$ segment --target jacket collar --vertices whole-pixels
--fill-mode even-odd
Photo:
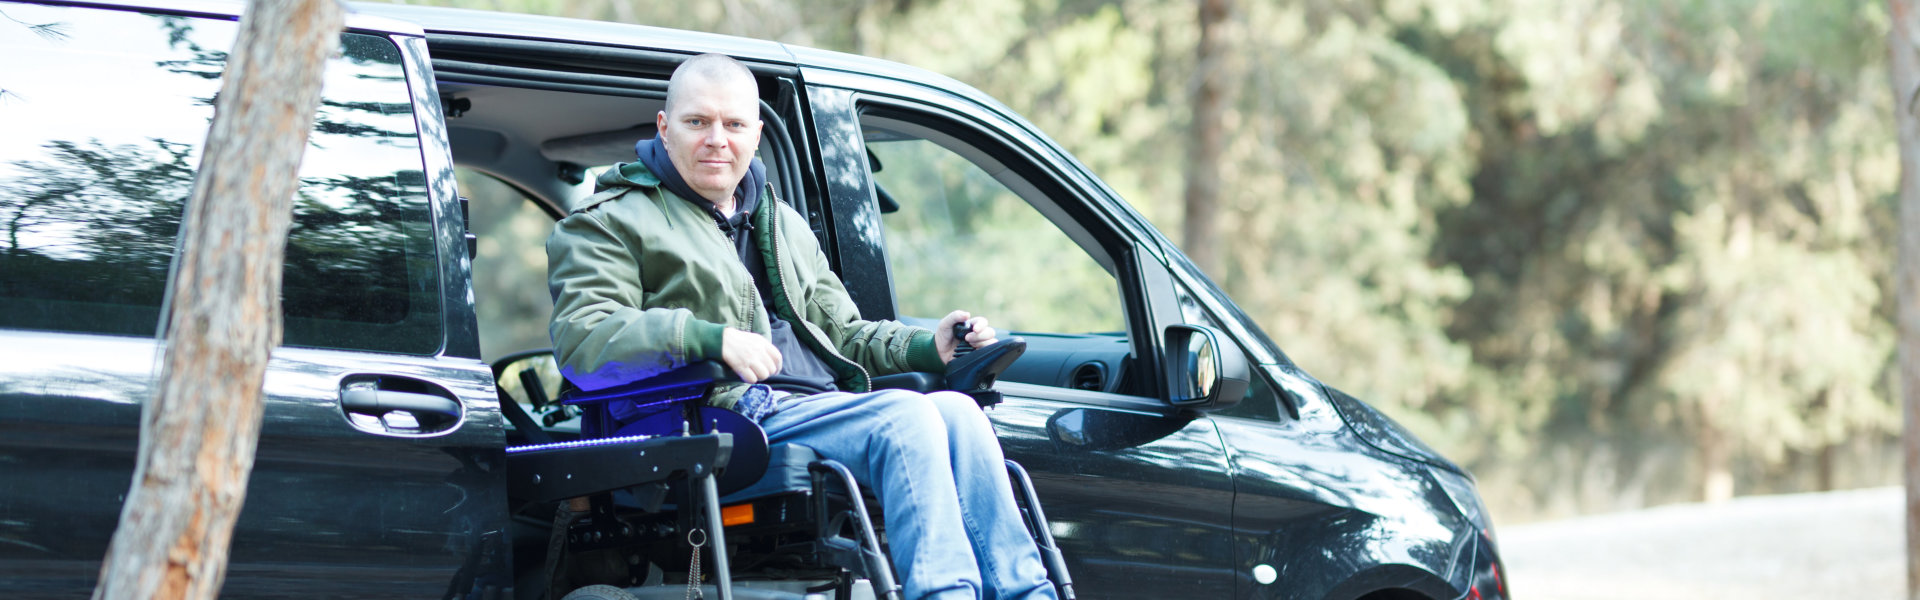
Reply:
[[[635,148],[638,160],[636,164],[643,165],[658,185],[689,201],[710,206],[713,204],[693,191],[673,164],[665,148],[658,138],[637,141]],[[748,171],[735,187],[734,197],[737,214],[751,214],[760,202],[761,191],[766,182],[766,171],[763,162],[757,157],[751,160]]]

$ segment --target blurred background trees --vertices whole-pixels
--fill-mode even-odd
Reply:
[[[1509,521],[1735,495],[1891,484],[1900,477],[1892,338],[1895,193],[1899,174],[1887,76],[1885,3],[1863,0],[1235,0],[1203,43],[1201,2],[1050,0],[735,0],[688,4],[627,0],[413,0],[480,8],[649,24],[764,38],[897,60],[956,77],[1008,103],[1077,155],[1163,230],[1196,249],[1211,244],[1210,272],[1306,370],[1378,406],[1475,471],[1496,514]],[[1214,232],[1184,231],[1194,173],[1217,173]],[[1226,84],[1208,87],[1201,72],[1222,73]]]

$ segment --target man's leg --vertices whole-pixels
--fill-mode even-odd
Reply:
[[[1014,497],[1001,446],[985,414],[972,398],[957,392],[937,392],[926,395],[947,425],[949,448],[962,514],[986,587],[983,597],[990,600],[1055,598],[1056,594],[1047,576],[1036,545],[1024,526]]]
[[[919,393],[904,391],[883,391],[870,394],[829,393],[793,401],[762,421],[770,443],[797,443],[814,449],[820,456],[844,463],[857,480],[873,489],[884,507],[890,551],[902,580],[905,598],[974,599],[982,596],[981,571],[973,553],[955,484],[946,425],[934,403]]]

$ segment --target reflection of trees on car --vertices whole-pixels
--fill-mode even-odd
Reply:
[[[6,225],[6,249],[0,253],[0,268],[10,273],[3,296],[149,307],[158,306],[182,211],[192,184],[193,146],[156,139],[146,143],[108,147],[95,140],[82,144],[63,141],[48,143],[49,160],[14,162],[14,170],[28,174],[0,186],[0,193],[13,201],[0,204],[0,217]],[[424,173],[414,170],[373,177],[346,175],[304,179],[287,245],[287,315],[294,317],[393,323],[408,314],[410,289],[407,272],[432,268],[432,252],[401,252],[409,235],[425,235]],[[113,333],[150,334],[154,321],[133,319]],[[407,231],[408,222],[422,231]]]
[[[411,132],[388,131],[365,123],[327,118],[330,109],[358,110],[378,114],[406,114],[410,107],[404,104],[392,103],[358,102],[338,102],[322,100],[323,109],[316,116],[314,133],[370,137],[384,143],[392,143],[393,138],[411,138]],[[319,136],[310,137],[310,144],[319,145]]]
[[[33,23],[16,19],[0,10],[0,17],[20,26],[39,37],[51,41],[65,40],[68,36],[66,23],[59,22]],[[0,81],[0,102],[5,102],[9,97],[19,98],[18,94],[6,88],[6,81]]]
[[[422,166],[398,51],[391,42],[373,35],[344,34],[338,55],[330,59],[287,242],[283,294],[290,345],[378,347],[378,339],[406,340],[409,336],[379,333],[378,327],[438,322],[432,284],[436,271]],[[55,328],[141,336],[153,334],[176,235],[200,155],[203,132],[171,134],[169,139],[102,128],[83,140],[50,139],[1,167],[18,174],[0,183],[0,267],[11,273],[0,296],[9,308],[0,323],[32,329]],[[232,31],[229,23],[130,13],[90,13],[62,21],[88,48],[47,47],[46,62],[70,67],[146,69],[161,76],[145,98],[145,112],[187,122],[212,118],[212,95],[225,68]],[[87,98],[53,95],[41,100],[95,107]],[[101,42],[122,45],[125,55],[93,55]],[[160,38],[118,34],[125,29],[151,28]],[[393,349],[430,352],[431,347]]]
[[[11,200],[0,207],[7,224],[7,250],[0,254],[0,269],[11,273],[2,291],[8,298],[82,299],[105,304],[158,306],[173,246],[173,239],[192,180],[191,146],[155,139],[144,145],[107,146],[96,140],[80,144],[60,140],[48,143],[48,161],[16,161],[11,167],[25,175],[0,186],[0,193]],[[112,327],[114,333],[151,333],[155,321],[119,324],[136,327],[135,331]],[[34,318],[13,310],[0,319],[18,325],[29,325]]]
[[[314,318],[385,323],[398,322],[408,314],[410,290],[406,274],[413,270],[432,268],[433,253],[392,252],[404,246],[409,235],[404,224],[417,223],[424,229],[427,209],[423,202],[425,179],[420,171],[404,171],[387,176],[371,177],[306,178],[288,238],[286,284],[287,314]],[[352,202],[336,203],[319,200],[315,196],[338,195],[343,192]]]
[[[194,41],[193,21],[183,17],[171,16],[157,16],[162,28],[167,31],[169,46],[176,50],[183,50],[191,54],[189,58],[155,61],[155,65],[170,72],[187,75],[209,80],[218,80],[223,72],[228,58],[228,51],[208,49]],[[211,99],[207,99],[206,104],[211,105]]]
[[[314,134],[336,134],[377,139],[384,143],[391,143],[395,139],[412,140],[412,132],[388,130],[352,117],[335,114],[334,109],[361,111],[374,115],[391,115],[411,117],[411,105],[402,98],[389,102],[365,101],[345,101],[334,98],[322,98],[320,111],[315,114]],[[229,54],[224,50],[206,48],[195,41],[194,20],[173,16],[157,16],[161,27],[167,31],[169,47],[188,53],[191,57],[158,61],[153,64],[169,72],[210,80],[218,80],[224,71]],[[373,66],[375,70],[359,68],[350,76],[356,79],[404,82],[404,77],[397,70],[376,68],[398,61],[398,56],[391,44],[377,38],[345,35],[340,44],[340,55],[335,61],[343,61],[353,66],[337,65],[333,69]],[[309,136],[309,143],[318,147],[323,140],[319,135]],[[198,98],[200,104],[212,107],[213,97]]]

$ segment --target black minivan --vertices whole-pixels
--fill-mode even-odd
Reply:
[[[508,598],[542,566],[514,553],[516,529],[531,526],[509,504],[502,466],[505,448],[529,438],[505,419],[502,402],[522,401],[520,370],[550,374],[543,237],[606,165],[633,160],[633,142],[648,137],[672,67],[694,53],[723,52],[748,64],[760,84],[765,135],[760,152],[780,197],[806,216],[865,317],[916,321],[968,306],[1029,341],[1029,351],[999,378],[1005,400],[988,413],[1009,455],[1029,469],[1081,594],[1089,598],[1507,598],[1492,530],[1471,476],[1364,403],[1310,377],[1127,202],[1016,113],[962,83],[906,65],[771,42],[601,22],[409,6],[358,4],[325,75],[322,104],[302,170],[284,276],[285,343],[270,363],[259,453],[223,591],[227,598]],[[0,250],[0,597],[78,598],[90,591],[131,481],[142,401],[152,395],[163,285],[241,4],[215,0],[0,1]],[[1213,331],[1251,367],[1244,393],[1200,405],[1174,402],[1164,332],[1179,324]],[[452,410],[428,413],[343,406],[346,391],[368,389],[441,396]],[[559,407],[525,406],[550,437],[578,436],[578,419]]]

